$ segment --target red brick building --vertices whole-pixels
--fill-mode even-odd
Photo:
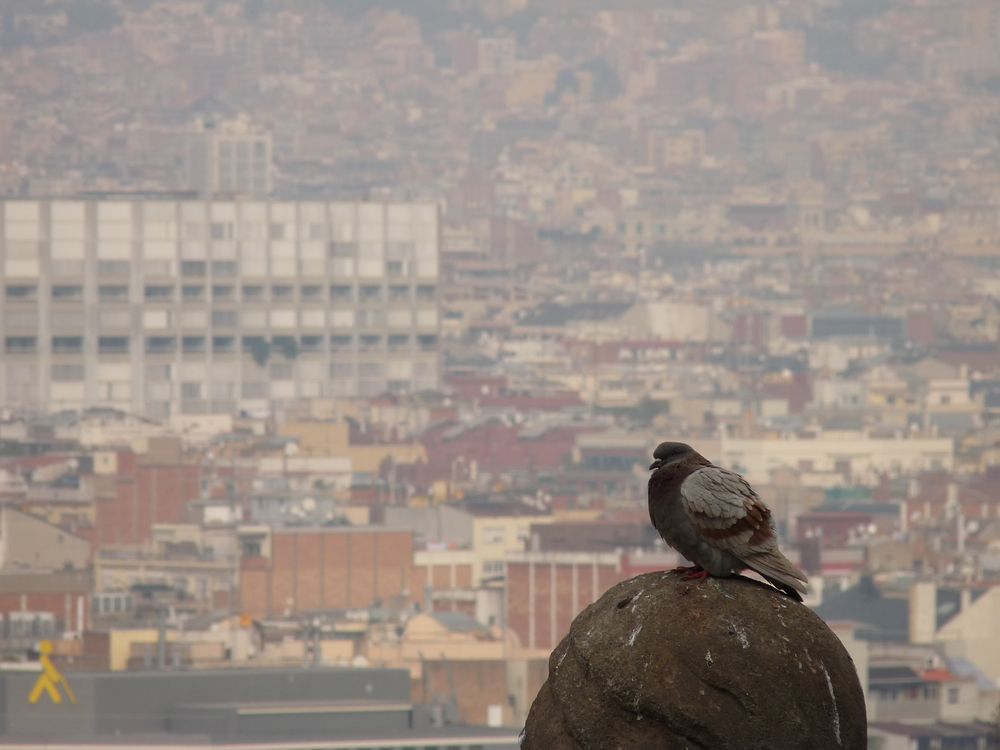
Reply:
[[[240,592],[242,612],[255,617],[267,617],[326,609],[370,607],[378,598],[384,601],[401,596],[408,601],[414,597],[413,532],[406,530],[395,530],[378,527],[342,527],[271,530],[261,527],[257,539],[250,541],[246,534],[240,572]]]
[[[438,611],[461,612],[472,617],[476,616],[476,588],[474,584],[474,552],[470,550],[441,550],[437,551],[418,551],[415,556],[414,565],[414,596],[425,611]]]
[[[426,431],[420,438],[427,454],[427,462],[415,465],[413,478],[419,485],[439,480],[470,478],[473,466],[478,473],[497,474],[520,471],[555,471],[571,458],[577,437],[585,429],[574,426],[553,427],[542,432],[532,433],[519,426],[508,425],[498,417],[470,425],[457,423],[438,425]]]
[[[960,481],[945,472],[928,472],[913,480],[904,501],[908,518],[912,520],[943,522],[947,519],[953,506],[959,508],[966,519],[984,519],[1000,518],[1000,502],[995,489],[1000,481],[1000,469],[992,466],[986,473],[972,476],[964,476]]]
[[[620,556],[615,553],[528,552],[508,555],[506,562],[507,572],[507,626],[518,637],[522,648],[552,650],[566,634],[573,619],[581,610],[601,596],[608,588],[627,577],[624,573]]]
[[[200,457],[184,454],[179,440],[168,438],[150,439],[147,453],[121,452],[95,455],[95,525],[91,541],[95,548],[111,546],[135,546],[151,540],[153,523],[179,523],[187,520],[187,504],[201,496],[202,470]]]
[[[90,595],[92,587],[92,575],[90,571],[75,570],[44,573],[6,573],[0,576],[0,613],[2,617],[4,635],[8,638],[17,637],[15,620],[33,615],[52,615],[53,635],[60,635],[65,631],[83,632],[90,624]],[[44,636],[33,634],[34,639]],[[33,637],[30,632],[24,637]]]
[[[484,726],[487,722],[489,706],[493,705],[508,708],[507,662],[495,660],[450,660],[443,655],[425,659],[421,666],[422,672],[421,678],[413,680],[413,696],[419,696],[420,702],[431,703],[436,696],[454,697],[463,721]]]

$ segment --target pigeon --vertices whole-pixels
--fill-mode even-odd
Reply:
[[[731,576],[749,568],[796,601],[802,602],[801,594],[807,593],[807,577],[781,553],[778,547],[771,512],[743,477],[736,473],[714,465],[687,444],[675,442],[663,442],[655,449],[648,486],[648,505],[652,524],[667,543],[696,565],[678,569],[688,580]]]

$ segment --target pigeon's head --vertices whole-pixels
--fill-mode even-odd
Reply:
[[[695,451],[692,447],[684,443],[674,442],[662,442],[655,450],[653,454],[654,460],[649,469],[654,470],[681,460],[691,455]]]

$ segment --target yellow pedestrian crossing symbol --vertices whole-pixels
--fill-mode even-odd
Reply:
[[[39,644],[40,660],[42,670],[29,696],[29,702],[33,704],[38,702],[43,693],[47,694],[54,704],[61,704],[63,699],[60,686],[64,689],[71,703],[76,703],[76,698],[69,684],[52,662],[50,656],[53,650],[53,644],[49,640],[44,640]]]

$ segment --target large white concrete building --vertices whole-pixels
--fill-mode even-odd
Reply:
[[[742,439],[723,436],[720,441],[703,441],[709,451],[700,450],[720,465],[738,470],[752,482],[762,484],[770,481],[772,471],[784,468],[797,470],[803,474],[805,482],[811,483],[810,475],[826,485],[834,474],[837,478],[835,484],[860,483],[871,485],[877,483],[882,475],[891,477],[928,471],[952,470],[954,465],[954,442],[951,438],[897,436],[893,437],[878,437],[855,431],[829,431],[813,437],[752,438]]]
[[[428,204],[105,199],[96,200],[8,201],[0,203],[0,336],[0,395],[5,405],[51,410],[107,405],[161,419],[190,414],[230,414],[240,410],[271,411],[304,399],[347,397],[436,389],[439,383],[437,280],[439,243],[437,206]]]

